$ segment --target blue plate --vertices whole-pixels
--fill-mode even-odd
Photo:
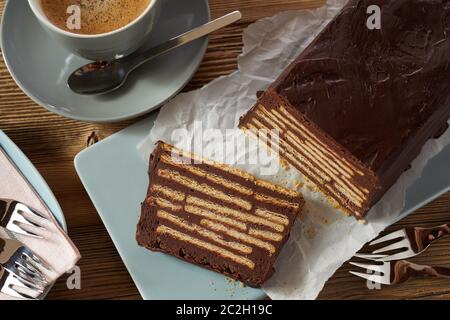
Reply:
[[[242,288],[234,283],[229,283],[223,276],[160,253],[153,253],[138,246],[135,239],[136,226],[140,212],[140,204],[145,197],[148,183],[147,169],[148,165],[141,156],[136,147],[150,131],[157,116],[155,112],[150,117],[115,134],[80,153],[75,160],[76,169],[122,258],[142,296],[147,299],[260,299],[264,297],[263,291],[250,288]],[[407,191],[406,204],[403,215],[407,215],[450,189],[450,145],[429,162],[422,175]]]
[[[0,146],[10,158],[39,195],[50,210],[63,229],[67,232],[67,225],[62,211],[58,202],[47,184],[38,171],[20,149],[0,130]]]

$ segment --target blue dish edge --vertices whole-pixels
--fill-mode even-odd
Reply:
[[[4,132],[0,130],[0,146],[4,150],[31,185],[39,195],[50,211],[63,229],[67,232],[67,224],[61,208],[56,198],[48,185],[40,173],[22,151]]]

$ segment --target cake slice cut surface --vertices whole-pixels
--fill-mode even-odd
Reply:
[[[304,204],[303,198],[298,192],[258,179],[247,173],[228,166],[192,155],[160,141],[150,158],[149,175],[150,180],[147,197],[142,205],[142,211],[137,230],[137,243],[153,251],[161,251],[195,264],[226,275],[254,287],[259,287],[272,275],[274,263],[289,235],[290,231]]]

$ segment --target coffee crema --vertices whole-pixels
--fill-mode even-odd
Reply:
[[[67,31],[80,34],[98,34],[110,32],[122,28],[138,18],[149,6],[152,0],[41,0],[42,9],[51,23],[60,28]],[[73,25],[76,18],[74,10],[68,13],[68,8],[75,5],[78,6],[80,14],[78,28]]]

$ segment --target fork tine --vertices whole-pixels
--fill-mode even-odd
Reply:
[[[18,213],[28,221],[34,224],[41,226],[48,220],[46,217],[44,217],[33,210],[28,211],[18,210]]]
[[[36,278],[32,277],[21,268],[20,269],[16,269],[16,275],[18,279],[19,282],[23,285],[29,288],[42,291],[45,287],[45,284],[40,280]]]
[[[25,286],[14,284],[10,284],[9,288],[21,296],[27,299],[34,299],[32,300],[38,299],[38,296],[42,294],[44,291],[40,289],[31,288],[27,286]]]
[[[14,274],[13,276],[17,282],[15,283],[18,283],[23,286],[30,289],[35,290],[41,293],[43,292],[43,288],[36,283],[32,281],[29,281],[19,276]]]
[[[32,214],[33,214],[45,220],[49,220],[48,217],[47,217],[40,212],[35,210],[35,209],[28,207],[28,208]]]
[[[44,237],[45,239],[44,234],[46,229],[36,225],[29,222],[27,223],[17,221],[13,222],[22,230],[26,232],[27,234],[37,238],[43,239]]]
[[[380,243],[396,239],[396,238],[403,237],[405,236],[405,232],[404,229],[401,229],[386,235],[369,243],[369,245],[373,245],[380,244]]]
[[[21,215],[25,212],[29,213],[35,216],[39,217],[43,219],[48,220],[48,219],[46,216],[27,205],[23,203],[19,202],[14,202],[15,204],[15,211]]]
[[[405,239],[384,247],[380,249],[373,251],[373,254],[376,254],[393,250],[395,250],[403,248],[409,248],[409,243],[408,239],[405,238]]]
[[[17,261],[16,264],[17,269],[20,269],[32,277],[42,282],[46,282],[46,280],[45,276],[42,272],[41,270],[36,269],[36,268],[25,261],[21,260],[22,261]]]
[[[18,262],[16,262],[13,270],[8,270],[10,271],[16,274],[17,274],[23,278],[27,278],[28,281],[28,278],[32,279],[36,277],[39,277],[39,274],[36,273],[25,266],[24,266]],[[24,275],[23,277],[21,276]]]
[[[29,256],[24,253],[22,256],[22,258],[19,263],[19,261],[16,262],[21,265],[25,268],[38,275],[43,278],[44,278],[43,272],[41,271],[40,266],[41,268],[40,264],[36,263],[36,261],[30,258],[29,257]]]
[[[384,265],[380,265],[368,264],[363,263],[349,262],[350,264],[361,268],[378,272],[383,272]]]
[[[416,254],[411,250],[406,250],[408,251],[403,251],[396,254],[391,255],[387,255],[384,257],[377,260],[378,261],[388,262],[392,261],[408,259]]]
[[[38,283],[39,281],[39,285],[44,285],[44,282],[45,280],[42,275],[41,275],[34,273],[25,267],[21,266],[19,266],[15,271],[20,277],[28,281],[34,283]]]
[[[385,280],[382,276],[378,275],[373,275],[361,273],[359,272],[349,271],[351,274],[364,279],[374,282],[378,283],[383,284],[389,285],[390,283]]]
[[[33,282],[38,282],[44,286],[48,284],[48,282],[47,282],[42,274],[37,274],[25,267],[19,264],[17,264],[16,270],[20,273],[19,276],[23,277],[21,278],[26,278],[26,280]]]
[[[22,298],[30,300],[39,300],[38,298],[30,296],[24,293],[20,292],[16,289],[16,286],[11,286],[10,289],[12,290],[18,295]]]
[[[42,238],[40,232],[36,235],[30,228],[34,227],[42,227],[45,229],[49,222],[48,217],[42,215],[42,213],[38,212],[24,204],[16,201],[11,201],[10,208],[11,212],[12,212],[10,217],[2,223],[5,228],[10,231],[14,233],[26,235],[28,236]],[[30,227],[29,229],[26,226]]]
[[[38,257],[30,250],[29,249],[23,253],[27,260],[34,264],[37,268],[38,269],[43,268],[49,271],[51,271],[51,268],[43,261]]]
[[[377,261],[375,260],[385,261],[381,259],[388,257],[388,255],[378,254],[360,254],[358,253],[353,256],[359,258],[360,258],[368,260],[372,260]]]

